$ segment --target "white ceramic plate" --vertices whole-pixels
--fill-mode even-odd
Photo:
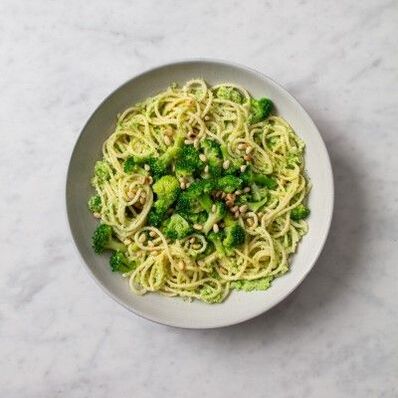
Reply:
[[[309,116],[298,102],[284,89],[268,77],[246,67],[230,63],[210,60],[191,60],[161,66],[150,70],[132,79],[117,89],[101,103],[84,127],[75,146],[69,165],[66,187],[66,200],[68,219],[75,243],[90,273],[105,291],[118,302],[136,314],[153,321],[173,326],[189,328],[213,328],[231,325],[250,319],[268,310],[281,301],[296,288],[312,268],[318,257],[326,240],[332,217],[334,193],[332,171],[327,151],[319,132]],[[265,291],[247,293],[243,292],[233,292],[223,304],[208,305],[197,301],[190,303],[178,298],[168,298],[155,294],[137,296],[129,291],[128,284],[119,274],[110,272],[107,255],[96,255],[91,248],[91,236],[97,222],[87,209],[87,199],[93,193],[89,183],[95,161],[101,157],[101,148],[104,141],[114,130],[117,114],[133,104],[166,89],[172,82],[183,83],[195,77],[202,77],[211,85],[224,82],[233,82],[243,86],[255,97],[267,96],[274,102],[278,113],[286,119],[306,144],[306,169],[313,185],[309,198],[311,213],[309,220],[309,232],[299,245],[297,254],[291,259],[291,271],[273,282],[271,288]]]

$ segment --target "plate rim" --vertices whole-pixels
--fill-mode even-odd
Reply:
[[[236,325],[257,317],[272,309],[288,297],[294,290],[298,288],[314,267],[318,260],[323,250],[329,234],[334,211],[335,193],[333,169],[327,147],[323,138],[316,124],[300,102],[282,85],[264,73],[240,63],[214,58],[200,57],[198,58],[191,58],[179,59],[156,65],[146,69],[120,84],[113,90],[97,105],[84,124],[73,146],[68,162],[65,183],[65,189],[64,193],[65,201],[65,214],[74,245],[73,245],[84,265],[86,271],[100,288],[111,298],[129,311],[138,316],[145,319],[158,324],[184,329],[214,329]],[[244,70],[253,74],[262,80],[267,80],[279,89],[291,100],[298,105],[299,109],[307,118],[312,127],[318,134],[325,161],[325,170],[327,174],[330,186],[331,195],[327,212],[326,228],[317,251],[310,267],[301,275],[296,284],[289,289],[271,303],[258,311],[236,320],[219,323],[190,326],[192,325],[182,325],[172,321],[169,322],[160,320],[150,316],[136,309],[119,299],[112,291],[108,289],[100,279],[96,277],[86,261],[79,248],[78,241],[76,234],[72,227],[70,203],[68,198],[71,182],[71,166],[76,150],[86,128],[102,107],[112,96],[125,86],[129,84],[136,79],[152,73],[163,68],[171,67],[184,64],[193,64],[196,63],[210,63]]]

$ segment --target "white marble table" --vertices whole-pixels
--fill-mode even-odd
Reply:
[[[28,397],[237,397],[391,397],[398,397],[398,178],[398,70],[396,43],[398,32],[398,7],[396,1],[230,1],[161,2],[151,1],[0,1],[0,124],[1,144],[0,171],[1,195],[0,206],[2,259],[0,269],[0,397]],[[64,207],[64,182],[69,156],[82,125],[99,102],[120,83],[151,66],[174,59],[200,56],[215,57],[240,62],[261,70],[285,86],[304,104],[320,129],[330,152],[336,179],[336,204],[334,220],[326,248],[311,274],[293,295],[267,314],[237,327],[209,331],[178,330],[141,320],[110,300],[87,275],[73,246],[66,223]]]

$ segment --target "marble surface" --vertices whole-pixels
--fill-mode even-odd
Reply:
[[[225,1],[165,2],[145,0],[133,1],[0,1],[0,132],[1,136],[0,179],[2,190],[0,205],[2,259],[0,269],[0,397],[200,397],[205,396],[294,397],[398,397],[398,228],[397,149],[398,63],[396,43],[398,32],[398,6],[396,1]],[[108,298],[87,275],[76,252],[67,227],[64,206],[64,189],[66,169],[74,142],[90,113],[109,92],[133,75],[162,62],[189,57],[215,57],[243,63],[262,71],[282,84],[302,102],[319,127],[329,149],[335,173],[336,201],[334,220],[325,249],[313,271],[292,296],[265,315],[235,327],[206,331],[181,330],[153,324],[133,315]]]

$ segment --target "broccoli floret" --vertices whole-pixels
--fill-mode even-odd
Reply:
[[[167,175],[160,178],[152,187],[153,191],[157,194],[157,199],[154,204],[154,207],[159,210],[167,210],[173,203],[176,199],[180,191],[180,186],[177,178],[171,175]]]
[[[95,164],[94,169],[95,175],[99,178],[97,179],[101,182],[108,181],[111,175],[111,169],[109,164],[105,161],[97,161]]]
[[[123,165],[124,172],[127,173],[131,173],[135,170],[136,166],[136,164],[135,160],[133,156],[129,156],[125,161]]]
[[[195,224],[199,224],[203,225],[206,221],[208,216],[206,211],[200,211],[196,213],[191,213],[186,216],[187,219],[190,223]]]
[[[220,177],[222,170],[222,154],[220,145],[217,141],[206,139],[201,142],[201,146],[205,155],[207,159],[207,163],[209,167],[209,174],[213,177]]]
[[[222,202],[216,202],[215,204],[210,207],[212,207],[210,212],[208,213],[208,217],[205,223],[204,223],[202,231],[206,234],[208,234],[213,227],[213,225],[217,223],[224,218],[227,213],[227,209],[225,204]],[[213,206],[215,206],[215,211],[213,211]]]
[[[172,240],[181,239],[187,236],[191,232],[191,228],[188,222],[182,216],[178,214],[173,214],[171,218],[167,220],[164,226],[163,232],[166,236]]]
[[[265,277],[253,280],[239,280],[231,282],[231,288],[239,290],[241,290],[249,292],[255,290],[265,290],[269,288],[273,279],[273,277],[267,276],[269,277]]]
[[[134,269],[137,265],[134,261],[130,261],[122,251],[115,251],[110,258],[110,264],[112,271],[112,272],[116,272],[125,273],[130,271]]]
[[[203,167],[203,163],[200,159],[198,150],[192,145],[183,145],[181,149],[178,154],[175,166],[175,171],[177,176],[181,177],[192,176]]]
[[[154,157],[150,157],[146,159],[146,163],[150,166],[150,172],[153,178],[156,180],[167,174],[169,165],[178,155],[184,143],[185,136],[183,132],[179,132],[175,138],[174,144],[167,149],[161,156],[156,158]]]
[[[258,202],[268,197],[268,189],[264,187],[258,187],[254,182],[251,186],[251,193],[252,201],[257,202]]]
[[[92,239],[92,245],[96,253],[100,254],[107,249],[111,250],[120,251],[126,251],[126,246],[120,242],[113,239],[112,234],[112,227],[108,225],[104,224],[100,224],[94,232]]]
[[[147,219],[148,224],[152,226],[157,228],[160,227],[166,215],[166,212],[161,209],[157,209],[153,207],[152,207],[148,214]]]
[[[298,206],[291,210],[290,216],[292,220],[296,221],[307,218],[308,217],[310,213],[310,209],[302,204],[299,204]]]
[[[223,86],[218,89],[216,93],[216,97],[219,98],[229,100],[240,104],[243,100],[243,98],[240,92],[232,87]]]
[[[226,217],[225,220],[226,227],[224,231],[225,231],[225,237],[223,241],[223,245],[228,255],[232,255],[235,248],[243,244],[245,240],[245,232],[241,225],[231,217]]]
[[[88,201],[88,206],[91,212],[96,213],[102,212],[101,211],[102,205],[100,196],[99,195],[95,195],[91,197],[90,198]]]
[[[224,247],[222,242],[224,238],[224,236],[223,232],[219,232],[215,233],[216,232],[210,232],[207,237],[210,242],[212,242],[216,250],[216,251],[220,257],[224,257],[226,255]]]
[[[241,187],[242,185],[242,179],[239,178],[232,175],[228,175],[221,178],[217,181],[217,188],[222,191],[227,193],[231,193],[235,191]]]
[[[160,158],[149,157],[146,162],[149,166],[150,168],[150,172],[154,180],[158,180],[168,172],[168,165],[163,162]]]
[[[252,124],[257,123],[267,118],[271,112],[273,105],[272,101],[270,99],[266,98],[262,98],[258,100],[254,99],[251,99],[250,104],[250,111],[249,122]]]
[[[258,174],[259,173],[254,173],[250,167],[248,167],[244,172],[240,174],[240,177],[243,181],[243,185],[248,186],[246,185],[250,185],[254,183],[260,185],[260,186],[264,186],[270,189],[275,189],[278,185],[276,181],[272,178],[266,175]]]
[[[207,194],[212,192],[214,190],[215,186],[215,181],[211,179],[202,179],[191,184],[189,188],[186,191],[187,195],[191,198],[193,199],[197,198],[203,194]]]
[[[175,177],[170,175],[167,175],[160,178],[152,187],[157,196],[156,200],[153,204],[147,218],[147,223],[155,227],[159,227],[162,223],[165,217],[170,206],[174,203],[178,196],[181,190],[178,181]]]

